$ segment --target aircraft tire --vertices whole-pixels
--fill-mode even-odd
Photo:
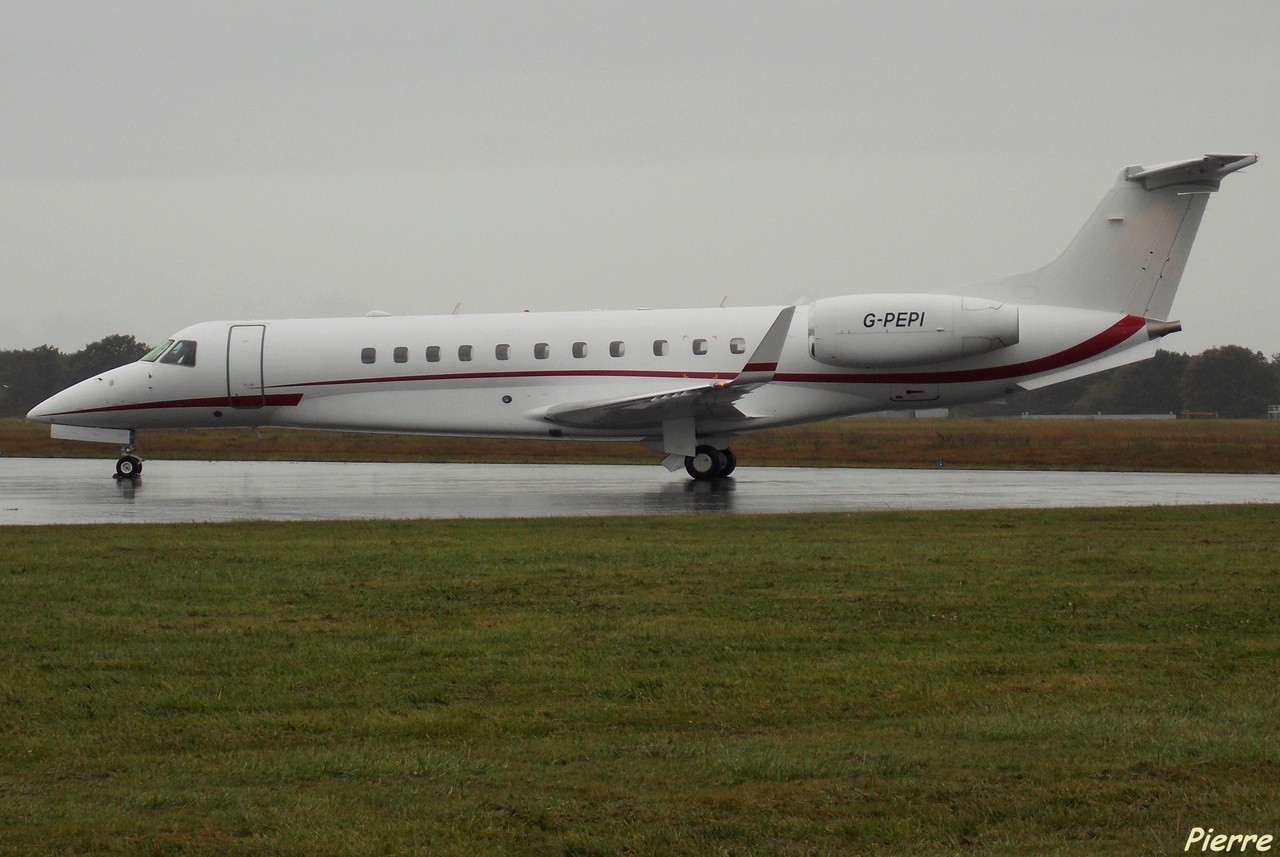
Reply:
[[[132,455],[124,455],[119,458],[116,464],[116,476],[121,479],[134,479],[140,475],[142,468],[142,463],[140,459]]]
[[[712,480],[720,478],[726,466],[726,458],[720,451],[709,445],[698,445],[693,456],[686,456],[685,467],[688,474],[695,480]]]
[[[719,474],[719,478],[724,478],[730,476],[736,468],[737,464],[736,454],[729,447],[719,451],[725,461],[725,465]]]

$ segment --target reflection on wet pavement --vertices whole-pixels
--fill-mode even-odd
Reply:
[[[1280,503],[1280,475],[1105,473],[923,469],[917,470],[741,467],[733,478],[716,483],[695,482],[657,466],[150,461],[138,483],[112,480],[112,462],[105,459],[0,459],[0,525],[69,523],[390,518],[480,518],[931,509],[1258,503]]]

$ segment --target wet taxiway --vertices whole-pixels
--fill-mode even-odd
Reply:
[[[1280,475],[1114,473],[742,467],[731,480],[699,484],[654,466],[151,461],[137,484],[111,479],[112,462],[104,459],[0,459],[0,525],[28,524],[261,520],[328,520],[374,518],[485,518],[720,513],[777,513],[826,511],[959,509],[1254,503],[1280,503]]]

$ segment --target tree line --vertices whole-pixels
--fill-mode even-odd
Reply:
[[[1214,414],[1226,418],[1266,417],[1268,404],[1280,404],[1280,353],[1269,358],[1234,344],[1208,350],[1196,356],[1161,350],[1152,359],[1032,392],[1017,394],[1000,403],[964,406],[957,413],[971,415],[1066,414],[1148,414],[1179,413]],[[31,408],[59,390],[95,374],[136,360],[147,352],[148,346],[129,335],[112,335],[71,354],[45,344],[34,349],[0,351],[0,417],[24,416]]]
[[[33,349],[0,351],[0,417],[24,416],[33,407],[60,390],[93,375],[134,361],[147,353],[148,346],[129,335],[112,335],[93,343],[74,353],[65,353],[52,346],[42,345]]]
[[[1209,349],[1194,356],[1159,349],[1151,359],[1034,391],[1012,395],[1004,402],[960,407],[956,412],[968,415],[1065,414],[1074,415],[1183,414],[1240,418],[1266,417],[1269,405],[1280,404],[1280,353],[1270,358],[1234,344]]]

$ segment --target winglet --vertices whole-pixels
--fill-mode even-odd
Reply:
[[[796,308],[795,306],[788,306],[781,311],[739,374],[728,384],[733,386],[764,383],[771,380],[777,368]]]

